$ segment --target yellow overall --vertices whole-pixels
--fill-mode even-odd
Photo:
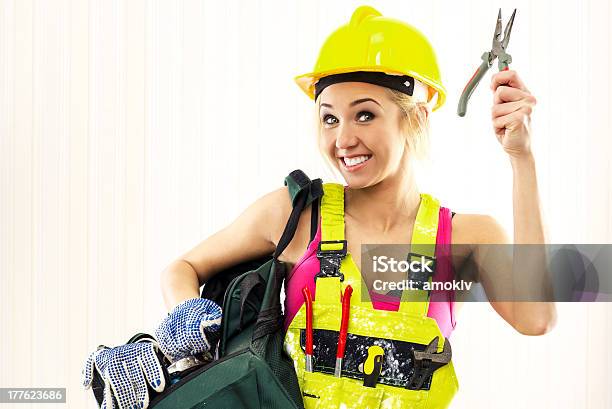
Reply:
[[[313,330],[339,331],[341,320],[341,309],[340,294],[349,283],[354,290],[350,303],[348,334],[386,340],[404,341],[422,346],[428,345],[435,337],[439,337],[437,352],[442,352],[444,339],[435,319],[427,317],[429,298],[428,292],[421,290],[404,290],[398,311],[374,310],[368,294],[362,300],[362,281],[361,274],[349,251],[341,261],[340,270],[344,276],[343,282],[339,277],[320,277],[316,279],[316,289],[313,304]],[[363,386],[363,380],[344,376],[340,377],[317,371],[305,372],[305,354],[301,344],[306,326],[305,305],[302,305],[289,326],[284,340],[285,348],[294,361],[306,408],[447,408],[458,388],[458,381],[451,361],[434,372],[428,390],[412,390],[402,386],[379,383],[374,387]],[[439,202],[428,195],[422,194],[412,238],[411,251],[430,257],[434,257],[439,211]],[[325,183],[321,205],[321,241],[344,240],[344,186],[336,183]],[[329,242],[327,250],[334,250],[334,244]],[[353,352],[347,345],[345,357]]]

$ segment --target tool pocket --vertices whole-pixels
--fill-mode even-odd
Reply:
[[[366,387],[354,380],[346,378],[343,378],[341,397],[342,408],[367,409],[376,409],[380,408],[384,393],[383,388],[376,388]]]
[[[341,378],[337,378],[324,374],[316,372],[304,372],[304,376],[302,390],[304,405],[306,409],[325,408],[334,408],[339,406],[339,394],[341,387]]]
[[[365,387],[355,380],[347,378],[337,378],[330,375],[317,372],[305,372],[304,375],[302,391],[305,409],[334,409],[338,408],[355,409],[376,409],[380,408],[384,393],[383,389]]]

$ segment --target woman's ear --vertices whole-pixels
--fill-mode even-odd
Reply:
[[[431,112],[431,108],[429,104],[423,104],[425,105],[420,105],[420,108],[424,111],[426,120],[427,121]]]

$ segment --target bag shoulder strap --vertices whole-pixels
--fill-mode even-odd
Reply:
[[[302,170],[297,169],[291,172],[285,179],[285,185],[288,186],[293,208],[286,225],[273,256],[276,260],[293,238],[296,231],[301,213],[306,207],[314,201],[323,196],[322,182],[320,178],[311,181]]]
[[[297,206],[297,199],[301,192],[308,192],[305,204],[306,207],[323,194],[322,187],[322,182],[320,178],[311,181],[307,175],[301,169],[296,169],[289,174],[285,179],[284,183],[288,188],[293,207]]]
[[[293,208],[274,253],[269,277],[264,291],[260,309],[252,338],[252,342],[278,331],[282,326],[282,313],[280,303],[280,294],[286,272],[284,263],[277,259],[292,240],[296,232],[300,216],[306,206],[323,195],[321,179],[311,180],[300,170],[294,170],[285,179],[285,184],[289,187]]]
[[[316,235],[316,233],[318,229],[319,220],[320,206],[321,198],[317,198],[313,201],[312,205],[311,216],[311,223],[310,238],[309,243],[313,241]]]
[[[285,179],[285,185],[288,186],[289,192],[293,207],[295,207],[298,194],[303,190],[308,189],[308,197],[306,200],[306,206],[312,203],[311,221],[310,242],[314,240],[318,227],[319,216],[320,198],[323,194],[322,182],[320,178],[311,181],[303,171],[297,169],[290,173]]]

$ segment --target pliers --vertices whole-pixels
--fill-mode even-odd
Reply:
[[[492,65],[497,57],[499,71],[503,71],[508,70],[508,65],[512,62],[512,58],[506,51],[516,12],[515,8],[504,30],[504,38],[500,40],[502,26],[501,7],[498,13],[497,21],[494,33],[491,51],[487,51],[482,54],[481,58],[483,62],[475,72],[466,85],[459,100],[458,109],[457,113],[461,117],[465,116],[468,100],[476,87],[484,75]]]

